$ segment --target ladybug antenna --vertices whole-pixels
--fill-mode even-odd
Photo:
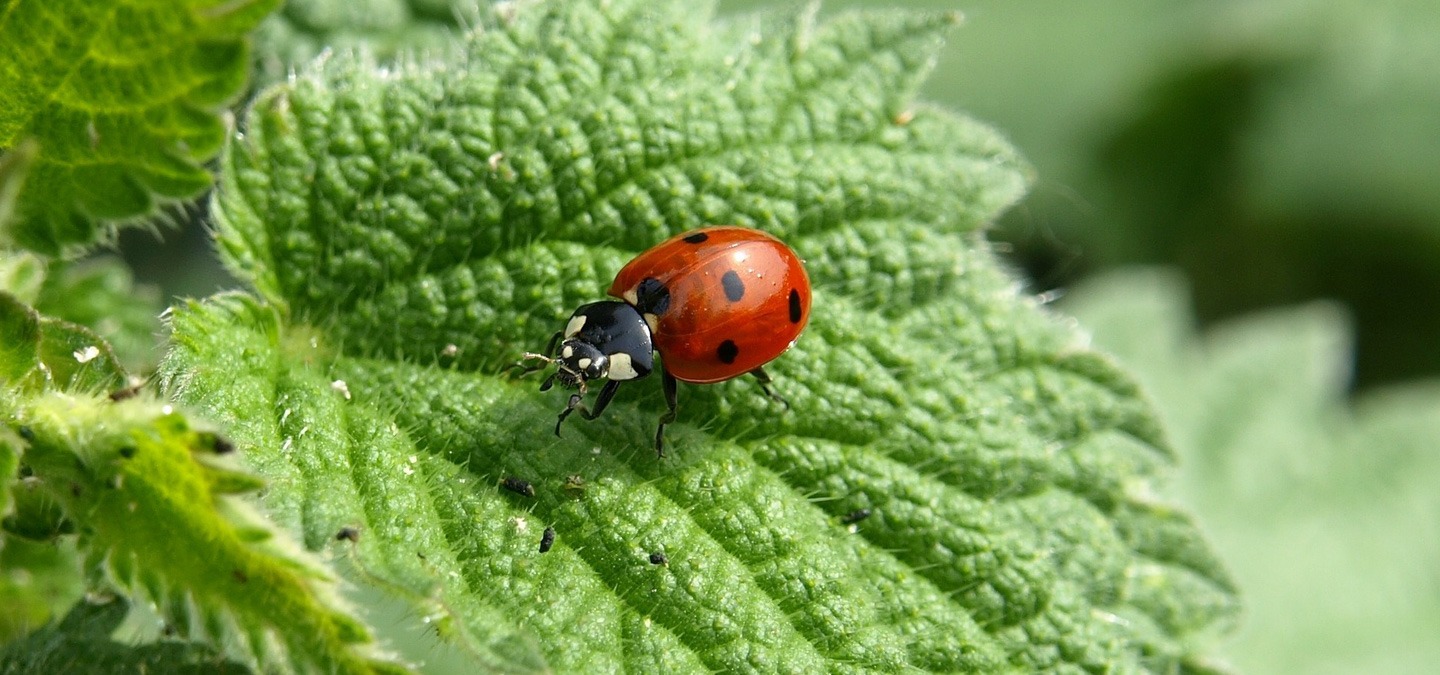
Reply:
[[[527,372],[547,367],[553,363],[558,369],[541,383],[540,391],[546,391],[553,387],[557,380],[565,388],[578,388],[581,395],[586,394],[586,379],[584,373],[572,368],[562,359],[558,359],[535,353],[526,352],[522,354],[522,361],[519,365],[524,365],[524,361],[531,360],[539,360],[543,365],[528,368]]]

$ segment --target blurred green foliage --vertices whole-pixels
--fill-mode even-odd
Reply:
[[[1440,434],[1440,382],[1375,388],[1347,402],[1344,390],[1350,363],[1349,320],[1330,302],[1315,302],[1222,322],[1202,333],[1194,332],[1183,281],[1175,273],[1133,269],[1103,274],[1082,284],[1061,306],[1092,329],[1095,343],[1121,357],[1154,397],[1184,464],[1173,487],[1196,512],[1245,591],[1246,617],[1224,651],[1241,673],[1429,673],[1440,658],[1440,595],[1435,570],[1440,564],[1440,496],[1433,488],[1440,464],[1434,441]]]

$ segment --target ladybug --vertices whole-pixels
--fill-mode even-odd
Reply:
[[[664,428],[676,418],[677,382],[716,383],[751,373],[767,396],[789,406],[769,388],[772,381],[762,367],[793,346],[809,320],[812,293],[802,261],[790,247],[766,232],[735,226],[716,226],[685,232],[664,241],[634,258],[620,270],[607,293],[617,299],[586,304],[574,311],[563,330],[553,334],[543,354],[526,353],[523,358],[543,362],[527,369],[527,373],[554,364],[558,367],[539,387],[544,392],[556,383],[577,390],[559,414],[555,429],[557,437],[566,418],[577,409],[586,420],[593,420],[605,410],[622,383],[647,377],[655,368],[654,354],[658,351],[667,411],[660,418],[655,437],[657,455],[664,458]],[[606,379],[592,407],[583,403],[589,383]]]

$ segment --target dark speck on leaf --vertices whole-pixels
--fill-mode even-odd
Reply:
[[[841,522],[846,525],[856,524],[870,517],[873,512],[867,508],[862,508],[851,512],[842,517]]]
[[[509,491],[528,497],[535,497],[535,491],[533,485],[528,481],[512,476],[510,477],[505,477],[502,482],[502,486]]]

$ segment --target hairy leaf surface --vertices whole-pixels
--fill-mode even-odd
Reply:
[[[351,548],[362,576],[412,598],[448,634],[494,665],[572,670],[996,670],[1017,668],[1170,669],[1193,663],[1237,609],[1233,586],[1187,517],[1154,499],[1153,484],[1172,456],[1151,410],[1123,372],[1082,346],[1075,331],[1022,297],[978,233],[1025,190],[1029,169],[1000,135],[973,120],[912,101],[953,15],[874,13],[716,25],[691,3],[617,1],[501,4],[456,58],[384,69],[341,56],[261,95],[225,161],[216,212],[225,260],[260,296],[229,295],[174,310],[175,347],[164,367],[170,390],[230,427],[255,468],[271,480],[266,504],[319,549],[347,526],[365,533]],[[627,384],[604,418],[550,433],[563,397],[500,372],[523,352],[537,350],[576,305],[597,299],[626,259],[670,234],[709,223],[735,223],[775,232],[800,252],[815,283],[815,317],[796,348],[771,365],[788,413],[743,381],[683,389],[671,458],[656,460],[650,441],[661,406],[657,382]],[[507,476],[530,481],[534,497],[501,488]],[[553,550],[537,551],[545,527],[557,531]],[[869,519],[843,522],[862,507]]]

